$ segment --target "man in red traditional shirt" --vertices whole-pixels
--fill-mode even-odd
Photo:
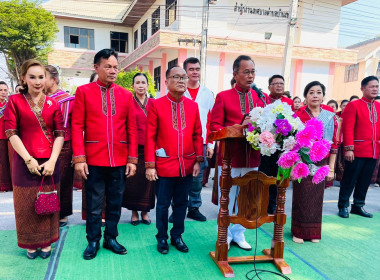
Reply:
[[[268,87],[270,94],[269,93],[270,102],[273,103],[278,100],[282,102],[286,103],[290,106],[293,106],[293,100],[289,98],[284,95],[284,80],[283,76],[279,75],[274,75],[268,79]],[[260,165],[259,170],[269,176],[277,177],[278,166],[277,163],[280,153],[278,150],[277,152],[270,156],[261,155],[261,161]],[[277,185],[271,185],[269,188],[269,195],[268,214],[274,214],[276,209],[277,189]]]
[[[118,71],[117,53],[110,49],[103,49],[94,56],[94,68],[98,75],[98,81],[79,87],[76,92],[75,101],[72,116],[72,133],[73,161],[76,170],[85,180],[85,186],[87,209],[86,229],[88,245],[83,254],[84,259],[88,260],[96,257],[101,237],[101,218],[104,198],[106,195],[106,205],[105,214],[106,222],[105,226],[103,247],[112,251],[117,254],[126,254],[127,250],[115,240],[118,235],[117,225],[120,219],[122,198],[126,182],[125,176],[129,177],[135,175],[137,159],[137,132],[132,93],[115,84]]]
[[[379,91],[379,81],[377,77],[373,76],[368,76],[361,81],[361,89],[363,94],[362,98],[348,103],[342,115],[343,121],[342,125],[345,154],[345,163],[344,172],[340,188],[338,205],[339,211],[338,215],[343,218],[349,218],[348,208],[349,204],[349,199],[353,191],[354,202],[351,206],[351,213],[365,217],[372,218],[373,215],[364,210],[365,200],[368,189],[380,150],[380,122],[379,118],[380,110],[380,103],[374,101]]]
[[[161,254],[167,254],[169,249],[167,241],[168,237],[167,231],[168,227],[168,211],[171,201],[173,201],[173,227],[170,232],[172,245],[182,252],[188,252],[188,248],[180,236],[184,233],[184,222],[188,201],[188,196],[192,183],[193,177],[199,176],[200,168],[200,162],[204,161],[203,150],[202,128],[200,120],[198,105],[190,99],[183,96],[186,89],[188,77],[185,71],[179,65],[166,70],[166,83],[168,94],[152,102],[148,112],[146,135],[145,154],[146,176],[148,180],[153,181],[158,180],[156,185],[157,203],[156,207],[157,249]]]
[[[246,115],[255,107],[263,107],[270,103],[269,97],[261,92],[257,92],[250,88],[255,78],[255,66],[254,62],[249,56],[241,55],[233,62],[233,74],[236,84],[233,88],[219,93],[216,98],[214,107],[211,114],[211,121],[210,123],[211,131],[217,131],[225,127],[240,124],[244,118],[250,118]],[[244,176],[247,172],[257,169],[260,163],[260,152],[255,150],[245,141],[235,142],[233,149],[234,155],[232,162],[231,176],[234,177]],[[251,250],[252,248],[245,240],[244,233],[245,229],[240,223],[228,228],[228,245],[232,241],[245,250]],[[237,213],[237,199],[239,192],[239,186],[232,186],[230,190],[229,201],[229,206],[230,216],[235,206],[235,213]],[[221,170],[222,162],[221,156],[218,160],[219,169]],[[218,154],[222,154],[220,148]]]

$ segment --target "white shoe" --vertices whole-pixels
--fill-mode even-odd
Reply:
[[[228,244],[228,251],[230,248],[230,241]]]
[[[311,239],[311,242],[314,243],[318,243],[321,241],[318,239]]]
[[[252,249],[251,245],[244,240],[245,241],[241,241],[239,242],[233,241],[237,246],[244,250],[248,251],[252,250]]]
[[[304,242],[304,240],[300,238],[298,238],[294,236],[293,237],[293,242],[300,244],[303,244]]]

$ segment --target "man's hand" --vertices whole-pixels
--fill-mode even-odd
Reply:
[[[201,163],[197,162],[194,164],[193,171],[193,177],[197,177],[200,173],[200,164]]]
[[[146,178],[150,181],[156,181],[158,179],[157,170],[154,168],[147,168],[146,171]]]
[[[242,125],[247,125],[248,124],[250,120],[250,116],[248,115],[247,115],[242,123]]]
[[[88,167],[87,163],[76,163],[75,166],[75,172],[79,173],[79,174],[83,179],[87,180],[87,175],[89,174]]]
[[[214,153],[214,150],[211,148],[207,148],[206,151],[206,157],[210,159],[211,159]]]
[[[135,175],[136,171],[136,165],[132,163],[127,163],[126,167],[126,171],[125,174],[127,177],[128,178],[134,175]]]
[[[347,161],[352,162],[353,162],[354,158],[354,151],[346,151],[345,154],[345,156],[344,156]]]

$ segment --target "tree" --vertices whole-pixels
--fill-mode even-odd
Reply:
[[[51,48],[58,30],[54,17],[51,13],[45,10],[40,6],[40,2],[36,0],[8,0],[2,2],[0,6],[0,52],[4,53],[8,69],[14,80],[21,83],[20,68],[25,60],[33,58],[39,60],[43,63],[47,63],[47,55]]]
[[[152,77],[149,72],[150,71],[140,71],[140,70],[136,68],[133,70],[129,70],[131,71],[126,72],[123,70],[119,72],[116,80],[115,83],[125,88],[133,93],[134,93],[133,86],[132,88],[133,76],[137,73],[143,72],[148,78],[148,85],[149,83],[148,89],[148,93],[155,97],[156,96],[156,92],[153,78]]]

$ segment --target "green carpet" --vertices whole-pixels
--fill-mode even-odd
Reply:
[[[142,224],[136,227],[129,224],[119,224],[120,235],[118,240],[128,248],[128,254],[123,256],[116,255],[109,251],[101,248],[96,258],[90,261],[83,260],[82,253],[86,246],[85,231],[85,226],[73,226],[69,227],[64,243],[56,243],[57,247],[64,247],[60,255],[53,256],[50,260],[43,260],[39,257],[35,260],[27,260],[25,250],[17,248],[16,231],[0,231],[0,280],[37,279],[55,279],[59,280],[94,279],[116,280],[121,279],[177,279],[225,279],[209,256],[209,251],[213,251],[215,247],[216,231],[216,221],[209,221],[204,223],[194,222],[186,222],[186,230],[183,236],[191,251],[186,254],[179,252],[171,245],[169,255],[162,255],[157,252],[155,239],[156,229],[154,225],[147,226]],[[380,214],[375,214],[373,219],[368,219],[352,215],[347,219],[342,219],[336,216],[323,216],[322,242],[315,244],[308,242],[301,244],[291,242],[290,225],[290,219],[286,225],[284,238],[286,243],[285,260],[291,266],[293,274],[287,276],[293,280],[317,280],[321,279],[342,280],[354,280],[358,279],[373,280],[380,279],[380,243],[375,243],[380,232]],[[264,247],[269,248],[271,239],[270,235],[273,231],[273,225],[264,225],[258,232],[258,255]],[[253,269],[253,264],[233,264],[236,279],[246,279],[244,274]],[[230,250],[230,256],[248,255],[249,253],[232,246]],[[277,271],[273,264],[269,263],[257,263],[256,268]],[[255,240],[255,230],[248,230],[246,234],[247,241],[253,245]],[[282,279],[277,276],[269,274],[260,274],[262,280]],[[54,263],[57,259],[57,267],[54,271]],[[56,276],[50,278],[45,275]]]
[[[29,280],[40,280],[44,279],[47,268],[49,263],[49,259],[44,260],[40,258],[33,260],[27,259],[26,254],[26,250],[20,249],[17,245],[17,240],[16,231],[0,231],[0,264],[1,262],[0,271],[0,280],[18,280],[22,279]]]

